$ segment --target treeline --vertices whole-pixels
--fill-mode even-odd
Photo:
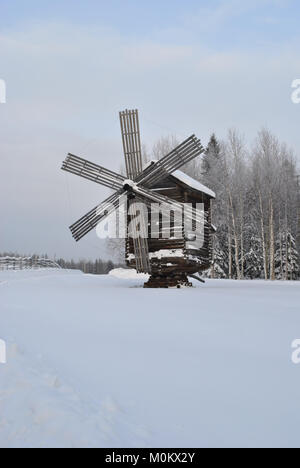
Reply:
[[[88,274],[103,275],[107,274],[112,270],[119,267],[119,265],[115,265],[112,261],[104,261],[101,259],[96,259],[95,261],[87,260],[81,259],[83,260],[75,261],[74,260],[68,261],[60,258],[56,260],[56,261],[61,268],[67,269],[71,269],[80,270],[85,273]]]
[[[69,269],[80,270],[85,273],[89,274],[102,275],[108,274],[112,270],[121,266],[115,264],[111,261],[105,261],[101,259],[97,259],[94,261],[83,259],[77,261],[71,260],[69,261],[62,258],[56,258],[51,260],[62,268],[65,269]],[[48,255],[47,254],[41,255],[36,254],[22,255],[18,253],[14,252],[3,252],[5,253],[0,253],[0,257],[26,258],[32,258],[34,264],[34,260],[43,259],[50,259]]]
[[[300,278],[300,189],[297,163],[294,153],[267,130],[262,129],[251,148],[247,147],[242,137],[234,130],[230,130],[226,141],[220,142],[213,134],[201,165],[200,180],[216,192],[216,200],[213,204],[212,219],[217,228],[217,232],[213,239],[213,263],[208,275],[213,278],[222,278],[251,279],[260,278],[274,280],[295,280]]]
[[[205,155],[192,162],[183,170],[215,191],[216,197],[212,209],[212,221],[217,229],[212,242],[213,260],[211,268],[205,275],[214,278],[245,279],[268,279],[291,280],[300,279],[300,198],[299,171],[294,153],[290,149],[268,130],[262,128],[251,147],[247,146],[242,136],[235,130],[230,130],[225,141],[220,141],[214,134],[210,140]],[[179,143],[173,136],[159,139],[150,152],[144,147],[144,160],[159,159]]]

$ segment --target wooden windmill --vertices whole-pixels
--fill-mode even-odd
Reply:
[[[188,277],[209,268],[211,259],[211,237],[213,230],[210,220],[211,200],[216,196],[208,188],[178,170],[205,152],[200,140],[193,135],[186,140],[159,161],[153,161],[143,169],[142,165],[141,144],[138,114],[138,110],[127,110],[119,113],[127,177],[125,177],[75,155],[69,153],[61,169],[115,190],[114,194],[77,221],[70,229],[75,240],[79,241],[115,210],[119,209],[119,201],[122,196],[127,195],[127,214],[130,227],[127,232],[126,249],[127,266],[134,268],[140,273],[150,273],[150,278],[144,287],[178,287],[190,284]],[[203,241],[199,248],[191,242],[194,233],[186,233],[183,218],[180,225],[172,226],[172,234],[167,239],[164,233],[164,224],[160,213],[155,234],[151,229],[150,210],[153,204],[173,212],[180,210],[186,214],[190,221],[195,222],[196,203],[202,203],[204,207],[204,226]],[[146,206],[146,215],[139,218],[139,222],[135,222],[139,204]],[[174,236],[174,229],[180,230],[180,235]]]

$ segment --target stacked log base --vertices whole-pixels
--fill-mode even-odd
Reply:
[[[180,274],[182,275],[164,276],[161,275],[151,276],[148,282],[144,284],[144,288],[175,288],[188,287],[192,287],[192,283],[189,281],[187,276]]]

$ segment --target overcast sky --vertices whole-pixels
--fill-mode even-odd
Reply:
[[[7,104],[0,104],[1,195],[0,200],[1,225],[0,232],[0,251],[15,250],[24,253],[38,252],[67,257],[94,257],[103,255],[103,245],[93,232],[78,244],[74,242],[67,227],[110,193],[100,186],[60,171],[61,163],[68,151],[81,155],[117,171],[123,159],[118,117],[118,111],[127,108],[138,108],[140,112],[142,139],[150,148],[156,138],[172,133],[182,140],[195,131],[205,145],[213,131],[222,139],[230,126],[238,128],[250,143],[261,126],[266,126],[300,153],[300,106],[291,103],[291,82],[300,77],[300,2],[296,0],[105,0],[0,0],[0,79],[5,79],[7,87]]]

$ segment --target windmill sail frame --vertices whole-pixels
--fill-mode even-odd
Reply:
[[[208,268],[211,260],[211,238],[213,231],[211,224],[211,201],[214,197],[213,193],[201,184],[196,189],[193,183],[189,186],[186,174],[178,178],[178,170],[205,152],[199,139],[193,134],[160,160],[153,162],[143,170],[139,119],[138,110],[126,110],[119,113],[122,141],[127,178],[81,157],[69,153],[62,166],[63,170],[114,190],[115,192],[72,225],[70,229],[75,240],[79,241],[116,210],[120,207],[120,199],[124,194],[128,196],[127,205],[127,217],[132,231],[127,231],[126,254],[127,265],[142,273],[150,273],[151,277],[144,287],[166,287],[186,284],[190,285],[187,276]],[[147,212],[155,203],[159,205],[163,216],[163,210],[182,211],[194,225],[197,216],[195,206],[200,202],[204,207],[203,221],[204,229],[204,247],[199,249],[191,247],[190,236],[185,233],[185,221],[173,228],[180,236],[171,234],[169,239],[167,233],[168,225],[163,220],[158,223],[154,238],[149,235],[151,223],[146,217],[140,216],[138,221],[135,215],[138,203],[144,203]]]

